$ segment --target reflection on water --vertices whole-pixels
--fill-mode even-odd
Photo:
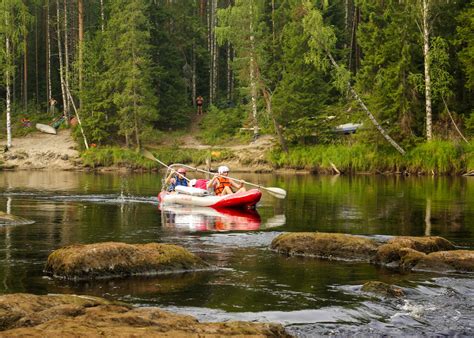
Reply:
[[[289,192],[286,200],[277,200],[265,193],[254,212],[173,206],[159,209],[157,197],[161,176],[153,173],[129,175],[39,171],[35,172],[0,172],[0,210],[31,220],[36,223],[0,227],[0,293],[29,292],[40,294],[53,293],[83,293],[121,300],[140,305],[154,305],[196,315],[203,320],[226,320],[237,319],[282,322],[294,333],[303,336],[326,334],[374,334],[415,335],[419,334],[474,335],[471,320],[474,316],[473,278],[469,275],[440,275],[424,273],[402,274],[367,264],[328,261],[281,256],[267,249],[272,240],[284,231],[316,231],[348,233],[383,238],[395,235],[434,235],[446,237],[457,245],[469,249],[474,249],[474,178],[414,178],[365,176],[335,177],[301,175],[241,174],[240,178],[265,186],[281,187]],[[129,243],[164,242],[182,245],[219,268],[218,270],[186,275],[81,283],[68,283],[44,277],[42,271],[48,255],[59,247],[75,243],[92,243],[105,241],[119,241]],[[385,300],[360,292],[360,286],[368,280],[378,280],[402,287],[407,295],[404,301]]]
[[[257,210],[253,209],[239,209],[200,207],[196,207],[165,205],[158,205],[161,212],[161,219],[163,228],[172,228],[172,230],[184,230],[192,232],[217,231],[217,232],[228,231],[253,231],[266,229],[284,225],[286,220],[285,215],[276,215],[262,225],[261,218]]]

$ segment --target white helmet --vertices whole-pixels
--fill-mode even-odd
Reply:
[[[226,166],[220,166],[218,169],[218,173],[221,174],[225,173],[223,172],[228,172],[230,171],[228,167]]]

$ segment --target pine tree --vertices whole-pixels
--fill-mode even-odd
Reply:
[[[110,20],[106,28],[105,61],[107,68],[106,77],[108,86],[112,91],[112,101],[117,114],[118,133],[125,137],[126,145],[140,147],[140,139],[141,135],[153,120],[157,119],[157,97],[151,85],[151,79],[153,71],[150,53],[151,48],[150,41],[150,24],[147,15],[148,7],[146,0],[119,0],[111,3]]]

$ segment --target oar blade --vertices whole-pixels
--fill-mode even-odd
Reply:
[[[265,190],[266,190],[272,195],[277,198],[282,199],[286,198],[287,193],[284,189],[276,187],[266,187]]]
[[[141,150],[140,148],[140,153],[145,157],[151,160],[157,161],[156,157],[149,151],[143,148]]]

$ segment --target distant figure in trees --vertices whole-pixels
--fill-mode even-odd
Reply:
[[[197,108],[197,115],[202,115],[203,111],[202,113],[202,108],[204,100],[202,96],[198,96],[196,100]]]
[[[51,97],[49,101],[50,111],[50,112],[54,117],[56,113],[56,109],[55,107],[57,103],[57,101],[55,99]]]

